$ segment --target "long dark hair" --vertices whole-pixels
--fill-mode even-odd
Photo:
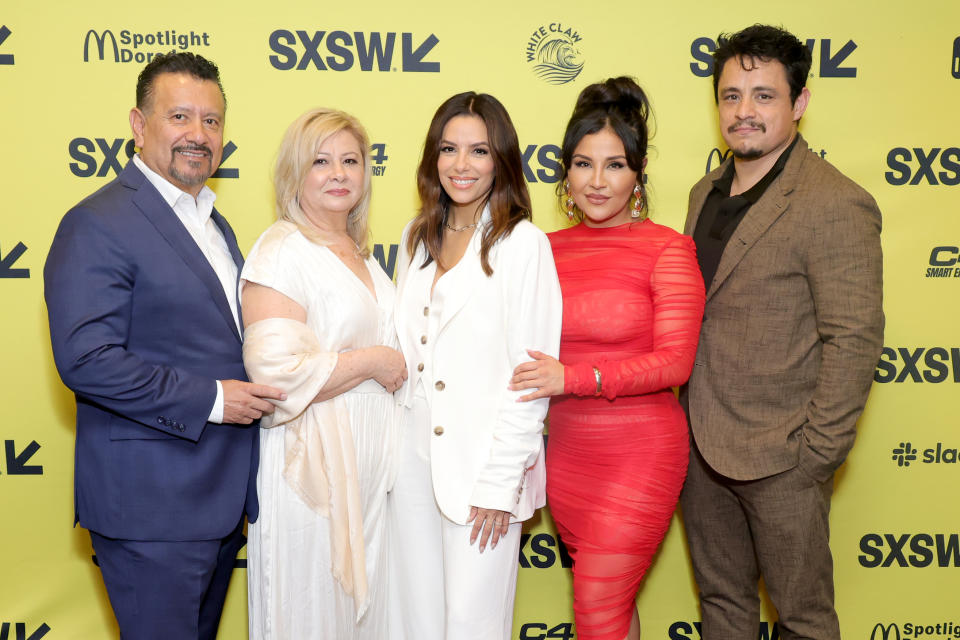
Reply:
[[[651,114],[649,100],[639,85],[631,77],[621,76],[587,86],[580,94],[566,129],[561,150],[562,176],[557,188],[557,193],[562,210],[566,201],[565,187],[574,151],[584,136],[596,133],[607,127],[613,130],[623,143],[628,167],[638,174],[638,180],[644,200],[644,210],[648,205],[647,188],[643,179],[644,168],[643,163],[647,155],[650,132],[648,124]]]
[[[440,254],[444,227],[451,201],[440,183],[437,165],[444,126],[454,117],[464,115],[477,116],[484,122],[494,164],[494,180],[483,205],[489,204],[492,222],[484,228],[481,244],[481,264],[487,276],[493,273],[489,260],[489,252],[499,239],[508,235],[520,220],[531,219],[531,207],[529,194],[524,176],[517,134],[507,111],[497,99],[490,95],[470,91],[454,95],[443,103],[434,114],[426,136],[422,158],[417,171],[417,184],[421,207],[412,224],[407,240],[407,251],[412,257],[421,242],[426,249],[427,256],[420,269],[435,261],[441,265]]]

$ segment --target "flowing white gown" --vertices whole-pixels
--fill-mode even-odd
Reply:
[[[289,397],[270,420],[280,425],[261,429],[259,474],[257,484],[260,507],[259,520],[248,529],[249,638],[261,640],[382,640],[387,637],[387,573],[388,523],[385,498],[395,476],[394,454],[398,411],[393,396],[372,379],[324,403],[309,403],[330,371],[308,376],[299,389],[283,388]],[[242,281],[253,282],[275,289],[306,308],[309,338],[313,368],[334,367],[338,352],[376,345],[397,346],[393,318],[395,287],[376,261],[369,257],[366,262],[377,297],[328,249],[306,239],[291,222],[278,222],[265,231],[252,249],[241,274]],[[366,596],[361,603],[344,590],[343,581],[334,577],[335,559],[344,555],[330,550],[337,542],[337,526],[344,533],[348,524],[332,520],[307,504],[284,474],[292,449],[286,433],[305,420],[305,426],[329,428],[323,421],[334,415],[341,416],[343,448],[326,447],[318,454],[308,454],[302,473],[329,475],[330,505],[344,498],[330,463],[346,463],[348,481],[359,496],[359,510],[362,515],[362,551],[358,565],[365,566]],[[245,361],[255,362],[260,354],[245,351]],[[356,461],[330,460],[345,452]],[[269,367],[255,365],[247,369],[269,372]],[[338,513],[332,505],[326,512],[336,519]],[[289,354],[304,363],[303,353]],[[272,385],[270,378],[254,380]],[[285,339],[281,324],[277,337]],[[351,526],[350,536],[361,534]]]

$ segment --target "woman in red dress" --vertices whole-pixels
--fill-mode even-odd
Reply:
[[[563,139],[562,160],[564,175],[562,202],[576,226],[549,234],[563,295],[563,322],[559,361],[534,351],[534,361],[517,366],[510,384],[513,389],[537,388],[525,400],[551,396],[547,477],[548,504],[561,536],[573,559],[575,620],[579,640],[640,639],[635,600],[639,585],[668,529],[686,473],[689,439],[685,416],[671,388],[686,382],[693,366],[704,303],[704,288],[692,239],[646,219],[647,201],[643,175],[647,151],[649,102],[640,87],[630,78],[620,77],[586,87],[580,95]]]

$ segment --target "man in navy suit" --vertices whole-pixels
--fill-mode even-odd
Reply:
[[[62,380],[76,395],[75,518],[89,533],[123,639],[215,639],[234,559],[243,542],[243,516],[256,520],[257,419],[274,408],[268,400],[284,397],[280,390],[247,382],[243,366],[236,281],[243,260],[231,227],[213,207],[216,195],[204,184],[221,162],[225,99],[216,66],[198,55],[174,52],[156,57],[140,73],[130,122],[139,152],[115,179],[71,209],[58,227],[43,273],[53,353]]]

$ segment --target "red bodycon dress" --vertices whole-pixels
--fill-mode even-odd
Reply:
[[[671,388],[687,381],[693,365],[704,304],[704,288],[692,239],[647,220],[608,228],[590,228],[582,224],[549,234],[563,295],[563,323],[559,360],[565,364],[565,394],[553,398],[550,410],[547,461],[547,494],[552,516],[573,559],[575,620],[579,640],[622,640],[627,634],[639,585],[668,528],[686,474],[689,440],[686,418]],[[595,365],[602,374],[602,396],[596,396]]]

